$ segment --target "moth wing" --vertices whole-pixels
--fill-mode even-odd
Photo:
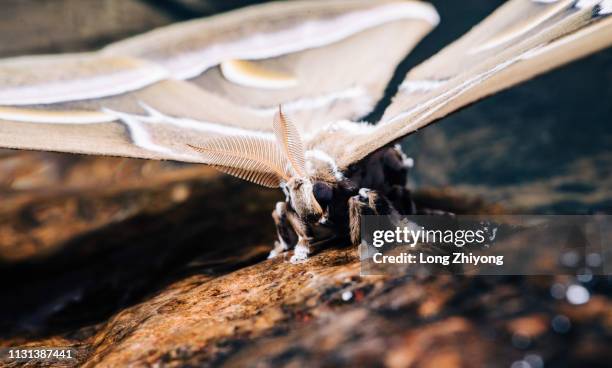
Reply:
[[[396,66],[415,45],[439,20],[434,8],[428,4],[416,1],[380,0],[336,0],[332,1],[306,1],[274,2],[245,8],[208,18],[171,25],[108,46],[102,52],[107,55],[134,57],[151,61],[166,68],[173,78],[190,81],[201,88],[249,110],[258,116],[267,118],[271,121],[279,106],[295,121],[302,133],[311,132],[327,122],[345,119],[356,119],[368,113],[382,96]]]
[[[205,159],[189,148],[187,144],[197,145],[216,136],[233,135],[258,135],[273,140],[273,133],[260,132],[260,128],[267,125],[271,131],[271,123],[223,99],[186,82],[170,79],[163,68],[146,61],[122,57],[105,56],[96,53],[20,57],[0,61],[0,147],[159,159],[206,163]]]
[[[397,94],[387,109],[378,125],[374,127],[362,127],[345,132],[350,143],[330,152],[340,167],[346,167],[379,148],[395,141],[471,103],[547,71],[611,45],[612,41],[612,3],[608,1],[548,1],[512,0],[505,4],[465,35],[408,73]]]

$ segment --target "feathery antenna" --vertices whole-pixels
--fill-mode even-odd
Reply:
[[[288,182],[291,177],[295,176],[306,177],[305,162],[305,152],[301,138],[295,125],[285,117],[279,105],[279,110],[274,119],[273,126],[276,140],[255,135],[228,136],[210,139],[202,145],[197,146],[189,144],[187,146],[203,155],[205,162],[223,172],[266,187],[279,187],[282,182]]]
[[[203,155],[207,163],[221,171],[266,187],[278,187],[281,183],[289,180],[288,163],[285,157],[275,141],[256,136],[230,136],[210,139],[204,145],[196,146],[188,144],[189,147]]]
[[[305,152],[303,144],[297,128],[291,121],[287,119],[283,113],[280,104],[279,109],[273,120],[273,124],[274,132],[282,150],[291,164],[292,168],[298,176],[306,177],[305,160]]]

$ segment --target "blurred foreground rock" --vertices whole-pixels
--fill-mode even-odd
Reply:
[[[576,306],[549,296],[552,282],[568,283],[568,279],[505,277],[360,277],[355,248],[326,250],[302,265],[289,264],[287,257],[264,261],[223,275],[190,272],[137,304],[119,311],[106,321],[65,333],[42,338],[2,340],[2,345],[41,346],[70,346],[79,349],[78,365],[108,367],[128,366],[266,366],[368,366],[411,367],[506,367],[516,361],[546,362],[546,366],[604,366],[610,359],[608,339],[612,328],[612,306],[608,297],[596,293],[586,305]],[[599,280],[599,286],[609,289],[604,280]]]

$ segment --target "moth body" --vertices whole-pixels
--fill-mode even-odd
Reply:
[[[313,246],[322,245],[332,240],[339,242],[346,241],[355,244],[359,243],[360,221],[361,215],[370,214],[416,213],[416,207],[406,186],[406,180],[411,163],[398,146],[381,149],[337,175],[332,174],[335,163],[325,160],[309,158],[306,163],[318,168],[310,178],[292,178],[286,186],[288,194],[286,201],[277,203],[272,215],[277,228],[278,240],[269,257],[273,257],[293,248],[295,249],[291,262],[303,262],[313,250]]]

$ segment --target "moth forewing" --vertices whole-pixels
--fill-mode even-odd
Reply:
[[[109,46],[100,51],[81,54],[40,56],[11,59],[0,62],[0,113],[0,146],[195,162],[202,162],[184,142],[237,134],[248,134],[252,131],[268,131],[278,103],[283,102],[286,110],[300,117],[297,129],[303,133],[310,133],[332,120],[358,116],[367,113],[381,94],[396,64],[405,54],[438,20],[436,12],[430,5],[418,2],[365,0],[359,1],[305,2],[274,3],[236,11],[217,17],[169,26]],[[241,59],[259,63],[271,61],[265,68],[297,77],[298,85],[274,91],[242,86],[228,80],[198,80],[208,70],[219,76],[213,69],[225,62]],[[378,67],[373,71],[365,58],[358,64],[353,54],[375,55]],[[388,31],[405,33],[407,37],[387,38]],[[332,67],[346,71],[342,73],[329,72]],[[190,83],[178,81],[171,78],[189,79]],[[242,94],[247,100],[231,98]],[[258,55],[248,54],[255,49]]]
[[[45,104],[17,106],[0,106],[0,146],[11,148],[22,148],[155,159],[168,159],[191,162],[202,162],[196,154],[184,144],[189,141],[195,144],[206,138],[227,135],[248,133],[253,131],[230,124],[234,121],[248,121],[243,125],[257,124],[258,118],[233,105],[186,82],[164,80],[130,92],[95,99],[73,100]],[[223,117],[220,111],[225,111]]]
[[[173,26],[109,46],[99,52],[66,56],[33,57],[30,61],[13,60],[18,67],[0,66],[0,79],[19,82],[12,89],[10,84],[0,87],[3,106],[0,112],[0,146],[207,163],[235,176],[266,186],[286,185],[299,217],[319,217],[322,211],[314,196],[298,131],[309,134],[330,121],[362,115],[368,112],[382,94],[395,66],[405,54],[439,19],[430,5],[415,2],[363,0],[352,1],[275,3],[210,19]],[[277,146],[265,143],[257,153],[249,151],[247,137],[268,135],[276,104],[286,103],[286,109],[302,118],[298,127],[285,123],[283,142],[285,163],[280,160]],[[231,69],[233,77],[217,73],[221,65],[243,67]],[[268,89],[272,79],[292,82]],[[216,136],[225,141],[213,147],[207,147]],[[388,38],[388,32],[401,33],[406,37]],[[221,80],[207,79],[207,75],[221,75]],[[246,78],[251,82],[248,87],[238,80]],[[196,153],[188,144],[205,150]],[[373,60],[379,66],[370,71]],[[192,84],[172,79],[188,79]],[[369,57],[355,58],[358,53]],[[234,98],[241,95],[246,101]],[[32,77],[32,70],[40,72]]]
[[[332,1],[307,1],[273,2],[245,8],[212,17],[169,26],[108,46],[102,52],[107,55],[126,55],[151,61],[167,69],[171,77],[188,80],[203,89],[213,92],[238,105],[247,107],[256,115],[272,119],[279,104],[297,121],[301,132],[310,132],[334,120],[355,119],[371,111],[382,94],[396,66],[424,35],[438,23],[438,15],[432,6],[424,2],[389,0],[336,0]],[[400,37],[387,37],[397,33]]]

